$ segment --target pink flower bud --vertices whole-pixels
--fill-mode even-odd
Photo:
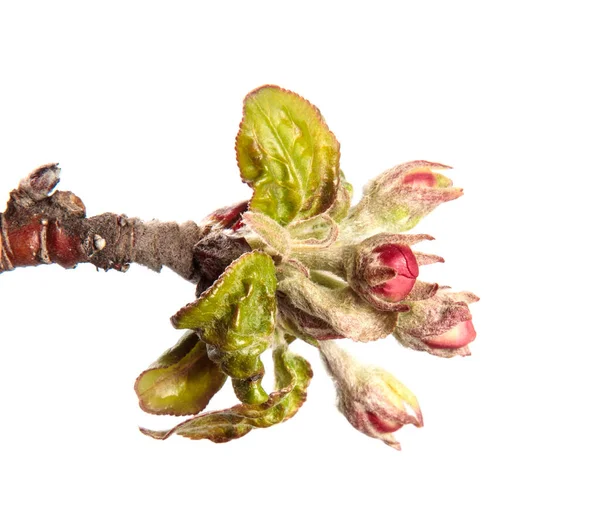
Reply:
[[[432,171],[428,168],[421,168],[423,169],[418,169],[410,173],[406,174],[403,178],[402,184],[406,185],[410,185],[416,187],[436,187],[436,179]]]
[[[367,271],[367,274],[372,274],[374,278],[385,273],[378,270],[380,267],[387,268],[393,271],[394,277],[372,288],[373,292],[379,294],[386,300],[392,302],[396,302],[404,299],[411,291],[416,281],[419,271],[416,258],[409,246],[401,245],[387,244],[376,248],[373,252],[379,255],[378,260],[371,263],[373,269]]]
[[[445,165],[421,160],[398,165],[384,172],[374,179],[365,187],[362,200],[351,209],[342,229],[343,236],[347,239],[357,240],[362,236],[384,231],[397,233],[408,231],[440,204],[456,199],[462,195],[462,189],[453,187],[452,180],[434,171],[451,169]]]
[[[475,339],[476,335],[472,320],[466,320],[456,325],[449,330],[437,336],[429,336],[422,339],[425,344],[431,347],[438,348],[445,348],[452,349],[464,347]]]
[[[419,272],[419,267],[415,256],[407,242],[406,236],[391,234],[378,234],[362,242],[355,248],[354,253],[347,264],[347,279],[352,288],[366,301],[376,308],[383,311],[399,311],[408,309],[403,302],[407,297],[416,283]]]
[[[400,450],[400,444],[391,433],[398,430],[408,423],[419,427],[423,426],[422,414],[417,400],[410,390],[389,373],[379,368],[362,365],[331,341],[320,342],[320,349],[328,369],[336,384],[338,396],[338,407],[353,427],[371,437],[377,438],[396,449]]]
[[[441,164],[424,161],[413,161],[407,163],[401,164],[383,173],[379,178],[384,179],[387,185],[396,187],[401,186],[407,186],[431,188],[446,187],[453,185],[451,180],[439,173],[434,173],[433,170],[446,170],[452,167]]]
[[[470,355],[469,344],[476,338],[476,334],[468,304],[477,301],[478,297],[471,293],[465,292],[454,293],[446,289],[440,289],[432,298],[411,303],[410,311],[403,313],[400,317],[394,335],[400,343],[407,347],[417,350],[422,350],[438,356],[451,357],[458,355],[465,356]]]

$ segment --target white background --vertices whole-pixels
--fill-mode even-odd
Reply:
[[[167,271],[159,275],[135,266],[126,274],[97,272],[89,265],[67,272],[56,266],[22,269],[0,276],[0,489],[0,527],[8,529],[51,528],[377,528],[599,528],[598,389],[597,218],[599,122],[598,33],[594,2],[263,2],[248,2],[72,2],[2,2],[0,9],[0,193],[3,201],[21,177],[43,162],[61,162],[61,187],[81,195],[91,216],[108,210],[148,219],[199,220],[213,209],[249,197],[249,189],[240,182],[233,149],[244,94],[265,83],[277,84],[302,94],[320,108],[342,145],[342,168],[358,192],[368,179],[399,162],[425,158],[454,166],[448,174],[466,192],[462,199],[442,206],[417,228],[437,237],[426,249],[446,256],[446,264],[431,266],[425,273],[440,282],[476,292],[482,300],[472,308],[478,333],[471,358],[446,360],[403,349],[391,339],[350,349],[363,359],[386,367],[418,395],[425,418],[425,429],[402,428],[400,453],[355,431],[335,409],[333,389],[312,349],[300,348],[316,370],[307,403],[292,421],[223,445],[174,438],[162,443],[142,436],[136,426],[165,427],[177,420],[142,415],[132,388],[135,377],[178,337],[167,319],[193,297],[193,287]],[[235,400],[228,387],[210,406],[227,407]]]

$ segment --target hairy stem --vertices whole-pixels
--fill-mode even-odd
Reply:
[[[20,267],[55,263],[69,269],[80,263],[90,263],[105,270],[112,269],[126,271],[131,263],[138,263],[158,272],[164,265],[185,279],[196,282],[200,276],[200,265],[194,257],[194,247],[199,240],[211,230],[210,224],[199,225],[190,221],[182,224],[156,221],[144,222],[139,219],[111,213],[105,213],[88,219],[82,200],[71,192],[56,191],[51,193],[58,182],[60,170],[57,164],[48,164],[37,169],[20,182],[19,186],[11,192],[5,213],[0,214],[0,273]]]

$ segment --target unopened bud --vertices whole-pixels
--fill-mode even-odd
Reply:
[[[388,445],[399,450],[401,445],[391,433],[396,431],[407,424],[423,427],[423,418],[417,399],[409,389],[389,373],[380,368],[362,365],[331,341],[318,343],[326,365],[335,382],[338,395],[338,408],[356,429],[371,437],[378,438]]]
[[[374,256],[378,256],[377,261],[383,267],[390,269],[395,273],[394,277],[372,288],[373,292],[381,295],[381,297],[390,302],[396,302],[404,299],[410,292],[414,285],[419,272],[417,261],[409,246],[402,245],[385,244],[373,250]],[[378,274],[376,269],[373,273]]]
[[[421,170],[417,170],[404,176],[402,183],[404,185],[410,185],[416,187],[432,187],[436,186],[436,178],[433,173],[429,168],[426,168]]]
[[[401,314],[394,335],[401,344],[412,349],[426,351],[432,354],[443,357],[464,356],[470,355],[469,344],[475,339],[476,334],[468,304],[477,301],[479,297],[467,292],[452,293],[445,289],[440,289],[433,298],[411,303],[409,311]]]
[[[416,258],[404,236],[393,234],[379,234],[364,241],[351,250],[346,264],[348,281],[352,288],[366,301],[378,309],[384,311],[399,311],[407,309],[403,301],[413,289],[419,273],[419,267]]]
[[[452,187],[452,181],[443,175],[433,171],[451,169],[446,165],[425,161],[413,161],[393,167],[372,180],[365,188],[363,199],[351,209],[342,227],[343,238],[354,240],[380,231],[403,232],[412,228],[425,216],[440,204],[456,199],[462,195],[462,189]]]
[[[447,331],[439,335],[425,337],[422,339],[425,344],[434,348],[449,348],[451,349],[464,347],[475,339],[476,335],[472,320],[468,320],[459,323]]]

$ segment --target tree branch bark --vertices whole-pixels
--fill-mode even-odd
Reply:
[[[0,273],[20,267],[55,263],[67,268],[72,268],[81,263],[90,263],[101,269],[126,271],[131,263],[141,264],[157,272],[166,266],[188,281],[197,282],[202,278],[202,271],[195,247],[209,232],[233,226],[247,207],[246,203],[216,211],[200,224],[190,221],[180,224],[173,222],[145,221],[108,212],[88,219],[83,201],[72,192],[52,191],[58,183],[60,170],[57,164],[47,164],[35,170],[12,191],[5,212],[0,215]]]

